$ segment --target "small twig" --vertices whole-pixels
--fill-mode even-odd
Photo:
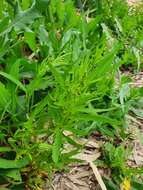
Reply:
[[[99,172],[97,168],[93,162],[91,160],[89,163],[91,168],[92,168],[94,174],[102,190],[107,190],[106,186],[105,185]]]

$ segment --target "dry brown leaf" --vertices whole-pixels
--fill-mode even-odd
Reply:
[[[77,179],[76,178],[74,175],[73,176],[69,176],[71,181],[72,181],[72,183],[76,184],[81,186],[88,187],[87,183],[81,180]]]
[[[99,172],[98,171],[97,167],[93,164],[93,161],[97,159],[101,155],[99,151],[98,153],[97,153],[93,155],[84,154],[80,154],[77,156],[81,156],[78,158],[85,161],[88,163],[89,163],[90,167],[91,167],[96,178],[102,190],[107,190],[105,185]]]
[[[3,184],[1,185],[0,186],[0,190],[2,188],[6,188],[9,184]]]
[[[78,188],[74,183],[71,182],[66,180],[65,183],[65,184],[69,189],[70,190],[79,190],[79,186]],[[63,189],[62,188],[62,190],[63,190]]]
[[[77,174],[74,175],[77,179],[86,177],[91,175],[93,173],[90,171],[84,171],[82,172],[81,172]]]
[[[72,132],[64,130],[63,133],[65,136],[72,136],[74,134]]]
[[[87,154],[81,153],[74,156],[74,158],[75,158],[88,162],[90,161],[88,160],[93,161],[100,157],[101,153],[99,152],[95,154],[90,155],[92,154]]]
[[[100,148],[99,144],[97,142],[93,141],[92,142],[91,140],[87,142],[86,147],[87,147]]]
[[[142,128],[143,124],[141,122],[134,117],[130,115],[126,115],[126,119],[129,120],[130,120],[135,123],[139,126],[141,126]]]
[[[140,0],[128,0],[128,4],[131,6],[132,6],[140,2]]]

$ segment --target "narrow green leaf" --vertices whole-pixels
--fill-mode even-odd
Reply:
[[[84,113],[79,114],[77,113],[74,117],[80,120],[87,121],[97,121],[98,122],[112,124],[110,125],[116,126],[120,124],[121,124],[121,122],[115,119],[113,119],[103,115],[99,115],[94,113],[86,113],[88,114]]]
[[[131,183],[132,187],[132,190],[142,190],[143,188],[143,183],[140,183],[136,181],[132,181]]]
[[[64,90],[64,79],[63,79],[61,74],[59,72],[52,64],[53,63],[49,63],[49,67],[51,71],[55,78],[57,84],[61,85],[59,86],[62,87]]]
[[[0,71],[0,75],[11,81],[16,84],[20,89],[21,87],[21,91],[22,89],[26,94],[27,91],[23,84],[19,81],[9,74],[2,71]]]
[[[11,96],[11,103],[10,110],[11,108],[11,113],[14,114],[16,113],[17,103],[17,93],[16,91],[17,85],[9,80],[7,86],[8,90],[9,89]],[[20,67],[20,59],[17,59],[14,63],[10,65],[10,69],[8,74],[13,77],[17,80],[19,80],[19,76],[20,70],[19,65]]]
[[[32,1],[30,0],[22,0],[22,7],[24,10],[29,8],[30,5]]]
[[[52,149],[52,157],[53,161],[57,164],[59,161],[60,153],[61,153],[62,139],[62,133],[60,129],[58,129],[60,128],[56,129],[54,140],[54,143]]]
[[[19,160],[9,160],[2,158],[0,158],[0,168],[5,169],[16,168],[20,168],[24,167],[29,164],[30,160],[29,157],[25,157]]]
[[[5,30],[8,25],[9,21],[9,17],[7,16],[1,20],[0,21],[0,33],[1,33]]]
[[[11,150],[11,148],[9,147],[0,147],[0,152],[10,152]]]
[[[9,92],[1,82],[0,83],[0,110],[3,109],[1,110],[5,109],[6,106],[7,108],[7,104],[11,101],[10,98],[10,93]]]
[[[3,10],[5,6],[4,1],[5,0],[1,0],[0,11],[0,19],[3,15]]]
[[[28,31],[30,32],[25,32],[24,35],[26,43],[27,43],[32,51],[35,51],[36,49],[36,44],[35,33],[32,31]]]
[[[15,160],[8,160],[1,158],[0,159],[0,168],[5,169],[13,168],[17,168],[17,165]]]
[[[52,146],[50,144],[46,143],[40,143],[39,146],[39,151],[42,152],[48,152],[52,150]]]
[[[106,53],[106,55],[104,55],[98,62],[97,60],[96,67],[90,74],[89,79],[89,83],[94,80],[98,78],[104,77],[107,74],[109,74],[109,72],[112,72],[113,66],[113,62],[115,55],[116,52],[118,47],[116,47],[110,52]]]
[[[38,11],[42,13],[43,12],[48,9],[48,6],[50,2],[50,0],[35,0],[35,6]]]
[[[34,6],[34,4],[32,7],[24,11],[19,12],[14,19],[11,24],[9,28],[10,30],[13,26],[14,27],[17,29],[22,29],[26,28],[26,25],[31,23],[36,19],[40,17],[41,15]]]
[[[22,181],[22,180],[19,169],[11,169],[6,171],[5,169],[4,174],[6,176],[12,178],[17,181]]]

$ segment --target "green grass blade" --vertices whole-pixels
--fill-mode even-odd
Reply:
[[[52,151],[52,155],[53,161],[57,164],[59,161],[60,154],[62,143],[62,133],[60,129],[58,129],[60,128],[56,129],[56,132],[53,146]]]

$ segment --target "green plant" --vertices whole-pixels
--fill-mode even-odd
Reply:
[[[124,141],[128,135],[125,130],[126,124],[125,116],[130,110],[138,115],[142,111],[141,101],[142,89],[130,89],[128,82],[125,77],[119,77],[119,85],[117,85],[117,75],[121,66],[125,66],[133,50],[136,58],[138,59],[137,70],[141,68],[140,48],[142,27],[138,30],[137,26],[142,22],[140,14],[136,16],[135,11],[131,17],[128,16],[128,7],[126,3],[118,0],[109,2],[107,1],[94,1],[88,2],[83,6],[82,1],[42,0],[10,1],[1,0],[0,23],[0,157],[0,188],[4,186],[8,189],[23,189],[29,187],[32,189],[43,188],[45,175],[49,177],[49,181],[54,172],[62,170],[70,163],[80,161],[73,158],[84,146],[77,143],[75,138],[88,137],[92,132],[97,131],[111,140],[113,144],[106,145],[104,152],[108,158],[106,161],[110,167],[120,170],[118,174],[124,175],[125,161],[125,151],[122,145],[116,148],[114,144],[116,140]],[[122,158],[119,163],[119,158],[118,153],[122,153]],[[125,48],[132,46],[131,52]],[[67,131],[71,133],[71,136],[65,135]],[[131,34],[134,38],[130,41]],[[120,5],[118,11],[116,5]],[[92,9],[95,5],[96,10]],[[129,34],[126,31],[131,30]]]

